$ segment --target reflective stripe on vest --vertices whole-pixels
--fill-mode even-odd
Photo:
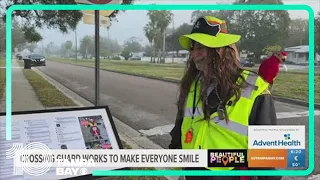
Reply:
[[[249,85],[242,89],[239,101],[231,106],[226,107],[229,119],[228,123],[224,120],[219,120],[217,112],[213,113],[210,117],[210,120],[204,120],[204,115],[201,107],[203,102],[200,100],[194,115],[194,119],[192,120],[192,108],[194,93],[195,82],[191,85],[189,94],[188,95],[185,110],[185,116],[181,128],[181,142],[183,150],[184,149],[247,149],[248,145],[248,139],[247,134],[250,114],[254,103],[255,98],[268,88],[268,84],[260,77],[248,71],[243,71],[242,75]],[[191,126],[193,129],[193,137],[191,143],[185,143],[186,132],[190,129]],[[229,101],[233,101],[236,97],[232,97]],[[198,88],[200,89],[200,85],[198,83],[197,90],[199,93]],[[200,96],[197,92],[197,101]],[[232,169],[231,167],[226,169]],[[213,170],[215,169],[209,168]]]
[[[244,136],[248,136],[248,126],[245,126],[236,122],[232,120],[229,120],[227,125],[227,123],[226,120],[222,119],[224,120],[219,120],[219,117],[216,116],[211,119],[218,125],[225,128],[231,130],[229,131],[233,131]]]
[[[257,87],[255,85],[256,81],[258,77],[259,76],[254,75],[252,72],[249,72],[249,74],[246,80],[246,81],[249,85],[249,87],[244,88],[242,91],[241,95],[242,97],[251,98],[251,96],[253,91],[256,90]]]
[[[256,81],[258,77],[259,76],[255,76],[252,72],[249,72],[249,74],[246,80],[246,81],[249,85],[249,86],[242,89],[241,93],[241,97],[250,98],[252,94],[253,91],[257,89],[257,87],[255,85]],[[193,107],[191,108],[185,108],[184,117],[192,117],[193,111]],[[194,117],[201,116],[203,112],[203,109],[200,107],[196,107],[195,110]],[[208,87],[207,96],[209,96],[210,92],[213,90],[214,86],[212,85]]]
[[[184,113],[184,117],[192,117],[193,112],[193,108],[186,108]],[[194,117],[197,117],[202,115],[203,111],[201,107],[196,107],[195,110]]]

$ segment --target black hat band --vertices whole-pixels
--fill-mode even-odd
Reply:
[[[193,33],[202,33],[214,36],[216,36],[220,33],[221,29],[221,28],[220,24],[211,25],[205,18],[199,18],[198,20],[193,27],[192,31],[190,32]]]

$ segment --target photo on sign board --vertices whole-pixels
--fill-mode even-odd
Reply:
[[[112,147],[105,125],[103,121],[102,116],[98,115],[96,116],[92,116],[78,117],[84,139],[86,148],[89,149],[112,149]]]

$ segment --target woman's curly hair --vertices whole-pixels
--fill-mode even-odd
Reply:
[[[236,96],[236,101],[238,101],[241,95],[241,90],[244,86],[244,78],[241,74],[243,69],[241,68],[240,63],[239,54],[235,45],[228,46],[217,49],[215,48],[208,48],[208,56],[207,65],[209,70],[208,73],[209,80],[205,83],[203,85],[201,92],[202,92],[201,97],[202,101],[206,98],[207,94],[206,95],[207,89],[211,83],[215,83],[219,86],[217,94],[218,93],[222,101],[227,101],[231,94]],[[184,109],[185,102],[189,92],[192,82],[196,79],[199,72],[194,63],[191,56],[190,56],[188,60],[186,69],[183,77],[180,83],[179,94],[177,105],[179,111]],[[238,83],[236,82],[239,77],[243,80]],[[217,52],[220,51],[220,54]]]

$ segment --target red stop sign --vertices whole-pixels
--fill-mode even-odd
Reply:
[[[87,0],[91,3],[96,4],[107,4],[111,2],[113,0]]]

